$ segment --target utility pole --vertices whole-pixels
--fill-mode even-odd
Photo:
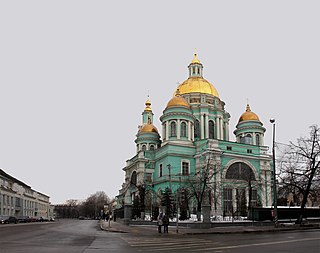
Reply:
[[[273,124],[273,146],[272,150],[273,160],[273,183],[274,201],[274,223],[275,227],[278,227],[278,218],[277,201],[277,194],[276,177],[276,172],[275,155],[275,119],[273,118],[271,118],[269,122]]]

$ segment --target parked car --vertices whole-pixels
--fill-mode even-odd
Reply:
[[[29,217],[27,216],[21,216],[17,218],[18,223],[27,223],[27,221]]]
[[[27,222],[36,222],[37,220],[37,218],[29,216],[27,218]]]
[[[7,224],[14,223],[14,224],[18,223],[18,221],[16,217],[12,216],[0,216],[0,223],[3,224]]]

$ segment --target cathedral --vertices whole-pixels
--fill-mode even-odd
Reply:
[[[230,115],[225,109],[225,102],[220,99],[219,94],[215,87],[203,77],[203,65],[194,53],[194,58],[188,66],[188,78],[178,86],[169,100],[160,117],[161,129],[159,130],[153,125],[154,117],[149,98],[145,103],[145,108],[142,114],[142,121],[135,139],[136,147],[136,154],[126,161],[126,166],[122,169],[125,173],[125,179],[117,197],[117,208],[122,209],[125,218],[131,218],[135,199],[143,198],[144,214],[152,216],[152,210],[161,208],[161,197],[166,189],[170,189],[172,196],[178,196],[186,193],[188,214],[195,214],[199,209],[199,205],[205,207],[211,216],[217,216],[239,214],[241,208],[258,206],[263,207],[272,205],[272,158],[268,153],[268,148],[264,144],[264,137],[265,129],[257,114],[252,111],[248,103],[233,132],[236,141],[229,141],[229,125]],[[205,208],[200,209],[204,212]]]

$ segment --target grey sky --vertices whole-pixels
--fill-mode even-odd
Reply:
[[[248,99],[252,110],[258,114],[267,129],[265,141],[268,146],[271,142],[271,130],[270,117],[275,117],[277,124],[277,141],[286,143],[308,133],[310,124],[319,124],[320,118],[318,110],[320,75],[319,1],[245,1],[135,1],[0,1],[0,168],[37,190],[50,196],[53,204],[62,203],[68,199],[84,199],[98,190],[105,191],[111,198],[116,195],[124,179],[123,169],[126,160],[135,154],[134,140],[149,91],[156,126],[161,130],[159,118],[179,82],[183,82],[188,76],[187,65],[191,62],[195,48],[204,68],[204,77],[215,86],[226,105],[226,110],[231,114],[230,129],[231,140],[235,140],[232,133]]]

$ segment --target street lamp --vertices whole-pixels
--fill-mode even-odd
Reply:
[[[170,190],[172,193],[172,188],[171,175],[171,165],[169,164],[167,165],[169,172],[169,176]]]
[[[270,121],[271,124],[273,124],[273,145],[272,149],[273,163],[273,180],[274,204],[274,224],[276,228],[278,225],[278,218],[277,201],[277,195],[276,178],[276,172],[275,155],[275,119],[273,118],[271,118]]]

